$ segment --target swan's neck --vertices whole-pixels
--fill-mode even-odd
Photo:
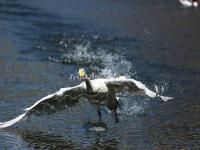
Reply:
[[[87,78],[85,79],[84,80],[86,84],[86,87],[88,91],[92,91],[92,88],[91,81]]]

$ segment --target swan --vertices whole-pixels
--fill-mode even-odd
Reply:
[[[198,1],[196,0],[179,0],[179,2],[183,5],[189,7],[193,7],[191,6],[195,7],[198,7]]]
[[[132,79],[128,79],[122,76],[122,77],[106,79],[101,78],[92,80],[89,79],[85,71],[82,67],[79,71],[79,75],[83,81],[83,82],[76,86],[72,87],[61,88],[60,90],[55,93],[48,95],[37,101],[31,106],[23,110],[26,111],[17,117],[9,121],[5,122],[0,122],[0,129],[8,127],[22,120],[25,116],[27,117],[33,114],[37,115],[41,115],[45,113],[49,114],[54,113],[58,110],[62,110],[69,106],[73,106],[74,104],[78,103],[81,98],[84,97],[88,99],[89,103],[95,107],[97,111],[99,120],[101,123],[101,115],[100,106],[106,106],[112,113],[115,122],[119,122],[116,110],[118,105],[116,94],[125,90],[131,93],[136,94],[140,94],[144,95],[145,94],[151,98],[155,98],[156,97],[161,98],[164,102],[174,97],[167,97],[160,95],[156,92],[154,92],[147,88],[144,84],[139,81]]]

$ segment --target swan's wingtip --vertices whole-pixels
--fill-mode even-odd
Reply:
[[[26,112],[23,114],[22,114],[15,118],[9,121],[5,122],[0,122],[0,129],[6,128],[13,125],[14,124],[20,121],[26,114]]]

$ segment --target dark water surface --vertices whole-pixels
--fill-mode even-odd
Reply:
[[[164,90],[163,95],[173,96],[174,100],[165,103],[158,99],[150,100],[146,97],[132,97],[128,95],[121,95],[120,122],[115,124],[110,114],[102,107],[103,119],[106,125],[106,132],[97,132],[88,130],[88,122],[97,122],[97,114],[87,101],[83,100],[74,106],[50,116],[32,117],[9,128],[0,131],[0,149],[139,149],[200,149],[200,58],[200,24],[199,9],[182,8],[176,1],[164,1],[154,0],[146,1],[136,0],[132,1],[124,0],[58,0],[31,0],[27,1],[13,0],[0,0],[0,121],[6,121],[22,113],[23,109],[33,104],[36,100],[56,91],[62,87],[76,85],[81,81],[70,80],[70,74],[77,74],[78,68],[83,67],[97,75],[123,75],[140,80],[153,90],[154,83]]]

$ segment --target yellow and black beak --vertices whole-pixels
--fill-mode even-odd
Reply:
[[[79,76],[81,77],[85,77],[86,75],[86,73],[84,69],[82,68],[80,68],[79,71]]]

